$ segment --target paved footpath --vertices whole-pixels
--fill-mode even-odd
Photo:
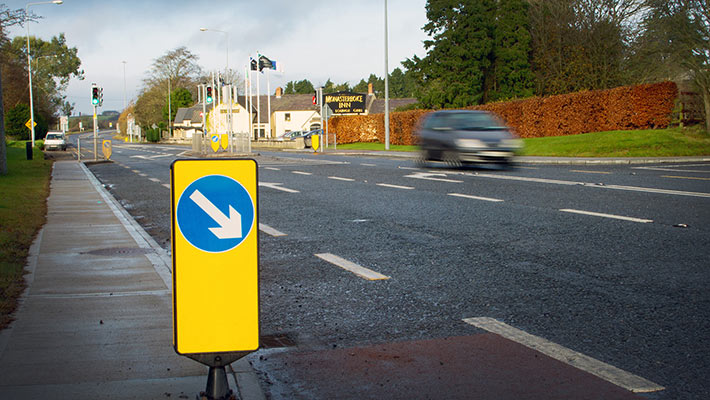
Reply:
[[[11,327],[0,332],[0,399],[194,399],[207,385],[207,368],[196,362],[176,354],[172,348],[171,278],[169,257],[106,192],[84,165],[75,161],[59,161],[54,164],[46,223],[31,248],[27,276],[28,286]],[[241,360],[228,369],[231,390],[240,392],[243,399],[263,399],[257,379],[246,360]]]

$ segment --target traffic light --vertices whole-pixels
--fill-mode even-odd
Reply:
[[[206,103],[211,104],[213,101],[212,88],[211,86],[207,86],[206,89]]]
[[[92,104],[95,105],[99,105],[100,99],[99,93],[99,89],[97,86],[93,86],[92,89]]]

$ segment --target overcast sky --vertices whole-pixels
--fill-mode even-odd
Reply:
[[[329,78],[336,83],[348,82],[355,84],[372,73],[384,76],[384,0],[359,0],[351,1],[327,0],[256,0],[250,1],[122,0],[65,0],[63,5],[45,4],[30,6],[30,11],[43,18],[30,24],[30,34],[46,40],[64,31],[69,47],[77,47],[86,79],[82,81],[72,79],[67,90],[68,101],[75,103],[75,112],[91,113],[90,90],[92,81],[104,88],[104,110],[122,110],[124,98],[124,60],[128,101],[136,98],[153,60],[178,47],[185,46],[200,58],[198,63],[207,71],[225,69],[227,49],[226,34],[215,32],[201,32],[198,28],[205,27],[228,32],[229,42],[229,67],[242,73],[249,59],[258,52],[283,65],[284,74],[272,74],[271,91],[289,81],[307,79],[317,86],[322,84]],[[415,55],[424,56],[423,41],[428,38],[421,29],[426,22],[425,0],[389,0],[389,71],[400,66],[400,62]],[[27,1],[1,0],[10,9],[25,9]],[[9,31],[9,36],[25,36],[26,28],[16,27]],[[262,92],[266,92],[265,79],[261,79]]]

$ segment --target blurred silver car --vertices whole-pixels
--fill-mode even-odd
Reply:
[[[424,164],[430,160],[443,161],[453,167],[457,167],[467,163],[494,163],[508,165],[512,162],[516,151],[522,148],[522,141],[515,136],[494,114],[485,111],[469,110],[441,110],[426,115],[420,122],[417,132],[421,153],[419,163]]]
[[[47,150],[61,150],[66,151],[67,147],[66,140],[62,132],[48,132],[44,140],[44,148]]]

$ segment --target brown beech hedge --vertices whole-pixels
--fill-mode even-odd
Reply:
[[[571,135],[600,131],[663,128],[669,125],[678,90],[675,83],[671,82],[621,87],[607,90],[587,91],[541,98],[537,97],[520,100],[492,103],[468,108],[492,111],[499,116],[522,138]],[[329,131],[336,132],[338,143],[371,142],[377,141],[384,142],[384,122],[383,113],[363,116],[343,116],[333,117],[329,122]],[[391,112],[390,117],[390,144],[416,144],[415,132],[418,120],[432,110],[413,110],[402,112]]]

